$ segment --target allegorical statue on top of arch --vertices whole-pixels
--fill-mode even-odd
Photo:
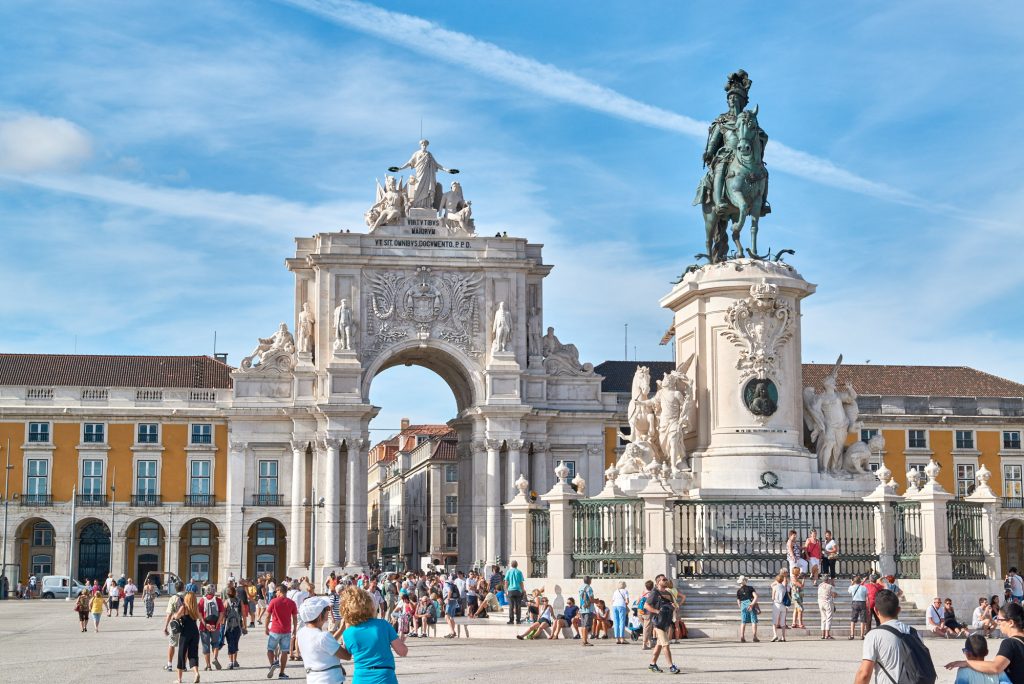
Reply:
[[[762,157],[769,138],[757,121],[758,107],[747,111],[748,95],[752,82],[744,70],[739,70],[729,76],[725,88],[729,110],[716,118],[710,126],[703,161],[709,169],[699,184],[693,205],[701,204],[705,220],[707,257],[712,264],[724,261],[729,257],[729,239],[727,232],[731,222],[731,236],[738,257],[749,256],[757,259],[757,235],[759,219],[772,211],[767,201],[768,173]],[[748,216],[751,220],[751,249],[745,251],[740,240],[740,235]]]
[[[409,199],[409,207],[417,208],[439,209],[443,193],[441,186],[437,179],[437,172],[441,171],[451,174],[459,174],[459,169],[447,169],[439,163],[428,149],[429,141],[424,139],[420,141],[420,149],[413,153],[409,160],[402,167],[392,166],[388,170],[393,173],[406,169],[413,169],[415,173],[415,182],[411,184],[412,188]]]

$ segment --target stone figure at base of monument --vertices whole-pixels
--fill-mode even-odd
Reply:
[[[277,330],[270,338],[258,338],[258,344],[251,354],[243,358],[240,365],[243,370],[267,367],[271,366],[273,360],[282,370],[287,365],[289,370],[294,364],[294,357],[296,350],[294,338],[287,328],[287,324],[282,322]]]
[[[348,299],[342,299],[339,305],[334,312],[334,320],[335,340],[333,348],[335,352],[352,350],[354,337],[355,326],[353,313],[348,304]]]
[[[475,234],[475,225],[472,218],[472,203],[464,199],[461,184],[457,181],[453,181],[449,192],[442,194],[439,210],[443,224],[447,227],[450,233],[456,233],[463,232],[471,234]]]
[[[647,401],[654,407],[658,428],[658,443],[667,467],[674,469],[689,469],[690,466],[684,443],[684,436],[689,424],[689,414],[692,404],[692,393],[686,376],[678,371],[672,371],[664,375],[660,388],[653,398]]]
[[[494,316],[492,327],[493,340],[492,345],[492,353],[503,353],[508,351],[508,347],[511,341],[512,329],[512,319],[511,314],[507,308],[505,302],[500,302]]]
[[[819,394],[811,387],[804,388],[804,413],[807,426],[818,457],[819,471],[823,473],[861,473],[866,460],[863,454],[867,447],[862,441],[846,446],[847,435],[858,432],[861,426],[856,391],[849,382],[843,390],[837,390],[837,379],[842,360],[841,354],[833,369],[822,381],[823,392]]]
[[[555,335],[553,327],[547,327],[547,333],[541,340],[541,349],[544,360],[545,370],[552,375],[593,375],[593,364],[587,363],[581,364],[579,360],[579,352],[574,344],[562,344]]]

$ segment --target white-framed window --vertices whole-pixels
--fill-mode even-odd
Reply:
[[[955,430],[955,440],[954,445],[957,450],[973,450],[975,447],[974,430]]]
[[[202,520],[197,520],[192,523],[190,527],[190,545],[197,547],[207,547],[211,546],[211,528],[210,523]]]
[[[276,569],[275,556],[272,554],[257,554],[255,562],[256,566],[255,571],[258,576],[267,575],[276,576]]]
[[[911,429],[907,431],[907,446],[911,449],[924,449],[928,448],[927,431],[924,430]]]
[[[197,460],[190,461],[190,476],[189,493],[192,495],[209,495],[211,492],[211,460]]]
[[[1003,496],[1009,498],[1015,498],[1019,499],[1024,497],[1024,466],[1017,464],[1003,464]]]
[[[257,523],[256,534],[256,546],[272,546],[276,544],[276,527],[273,522],[265,521]]]
[[[30,422],[28,425],[28,443],[50,443],[50,422]]]
[[[569,471],[567,478],[570,481],[575,478],[576,474],[576,464],[575,460],[564,460],[563,462]]]
[[[156,460],[137,460],[136,485],[136,494],[141,495],[153,495],[157,494],[157,467],[158,465]]]
[[[457,514],[458,510],[458,497],[456,496],[449,495],[445,497],[445,510],[446,514]]]
[[[872,461],[868,463],[868,467],[871,473],[877,472],[880,468],[880,463]]]
[[[104,493],[103,480],[103,467],[104,463],[102,459],[82,459],[82,494],[89,496],[99,496]]]
[[[139,524],[138,533],[138,546],[155,547],[159,545],[159,525],[154,521],[149,520]]]
[[[457,465],[450,464],[445,466],[445,482],[451,483],[458,482],[458,469]]]
[[[860,429],[860,440],[866,444],[871,438],[875,436],[879,433],[879,429]]]
[[[31,496],[42,496],[48,494],[49,490],[49,463],[48,459],[28,459],[27,464],[27,494]]]
[[[453,548],[457,547],[458,536],[458,532],[457,527],[446,527],[445,536],[445,542],[447,548]]]
[[[54,545],[53,538],[54,529],[48,522],[38,522],[33,527],[32,546],[37,547],[50,547]]]
[[[265,495],[278,495],[278,470],[279,464],[277,460],[260,460],[259,468],[258,494]]]
[[[137,433],[136,440],[138,444],[155,444],[159,443],[159,423],[140,423],[137,427]]]
[[[202,582],[209,581],[210,561],[210,556],[207,554],[192,554],[190,557],[190,576]]]
[[[85,423],[83,430],[83,443],[96,443],[100,444],[105,443],[105,423]]]
[[[974,464],[969,464],[961,463],[956,465],[956,493],[958,497],[964,498],[974,493],[976,484],[975,479],[975,468]]]
[[[1002,448],[1006,450],[1021,450],[1021,431],[1003,431],[1002,436]]]
[[[212,444],[213,438],[213,428],[212,424],[206,423],[193,423],[191,426],[190,443],[194,445],[208,445]]]
[[[909,463],[908,466],[908,470],[916,470],[920,475],[924,479],[928,479],[925,473],[925,469],[928,463]]]
[[[46,554],[38,554],[32,556],[32,567],[31,574],[37,576],[53,575],[53,559],[52,555]]]

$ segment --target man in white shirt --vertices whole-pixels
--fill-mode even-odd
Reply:
[[[986,597],[980,597],[978,607],[974,609],[972,617],[971,630],[979,630],[983,631],[985,638],[989,638],[996,627],[988,601]]]
[[[461,608],[464,615],[465,615],[467,591],[467,583],[464,574],[460,571],[457,575],[455,583],[459,591]]]
[[[136,585],[133,583],[131,578],[128,578],[125,586],[122,591],[123,593],[123,616],[133,616],[134,602],[134,598],[138,590]]]
[[[1007,580],[1013,601],[1019,604],[1024,600],[1024,580],[1020,575],[1016,567],[1011,567],[1008,573]]]
[[[944,622],[945,615],[942,600],[936,596],[926,613],[928,630],[939,636],[945,636],[947,631]]]
[[[103,587],[103,592],[109,596],[111,586],[115,585],[115,581],[112,577],[112,573],[108,573],[108,575],[104,582]]]
[[[876,596],[875,609],[880,621],[880,627],[869,631],[864,640],[861,664],[855,677],[854,684],[889,684],[900,680],[903,664],[902,649],[899,636],[889,630],[895,629],[904,634],[910,634],[912,629],[897,619],[900,610],[899,601],[895,594],[888,590],[880,590]]]

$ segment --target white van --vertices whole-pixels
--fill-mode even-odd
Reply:
[[[69,580],[68,576],[44,576],[39,591],[39,595],[43,598],[47,599],[62,598],[67,598],[69,590]],[[85,586],[76,580],[71,580],[71,596],[75,597],[82,591],[87,589]]]

